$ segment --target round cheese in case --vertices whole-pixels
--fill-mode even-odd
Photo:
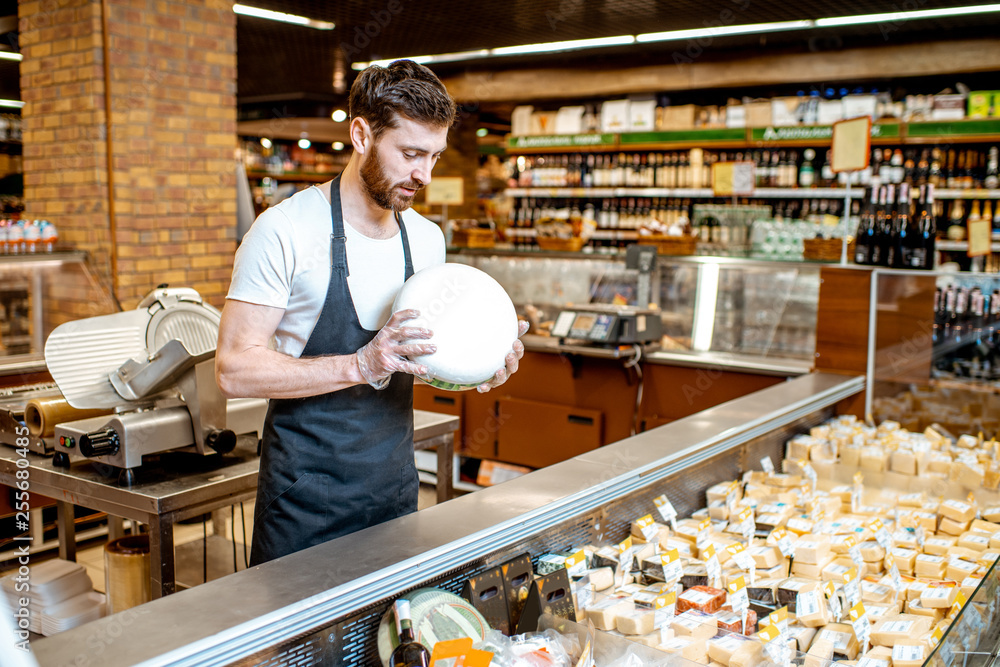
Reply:
[[[427,328],[434,334],[428,342],[437,345],[436,353],[412,358],[416,362],[428,367],[429,374],[421,380],[441,389],[459,391],[473,388],[491,379],[496,372],[505,366],[505,359],[518,335],[518,319],[512,301],[499,283],[483,271],[463,264],[447,263],[429,267],[417,272],[404,283],[393,304],[393,312],[409,309],[419,310],[420,315],[402,326]]]
[[[465,599],[440,589],[426,588],[407,593],[404,597],[409,600],[412,623],[415,639],[432,652],[436,642],[470,637],[475,642],[481,641],[491,629],[488,623],[473,605]],[[399,643],[392,606],[390,605],[383,616],[378,629],[377,644],[380,658],[383,665],[388,667],[390,654]]]

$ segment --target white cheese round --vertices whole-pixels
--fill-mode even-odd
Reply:
[[[418,310],[421,316],[407,322],[403,326],[428,328],[434,333],[429,341],[438,347],[435,353],[412,358],[416,362],[428,367],[429,373],[423,380],[440,388],[457,391],[473,388],[491,379],[496,372],[505,366],[505,357],[510,352],[518,334],[518,321],[513,303],[500,284],[483,271],[464,264],[448,263],[426,268],[416,273],[404,283],[394,302],[393,312],[408,309]]]

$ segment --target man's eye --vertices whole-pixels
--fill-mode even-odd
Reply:
[[[414,159],[416,156],[416,154],[414,153],[404,153],[404,157],[408,159]]]

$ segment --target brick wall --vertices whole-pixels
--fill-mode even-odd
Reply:
[[[111,116],[110,144],[113,170],[112,198],[108,197],[104,54],[100,3],[89,0],[61,0],[57,3],[22,0],[19,4],[22,61],[26,217],[46,217],[58,225],[62,240],[93,253],[98,270],[109,280],[124,308],[131,308],[148,290],[163,282],[194,287],[212,304],[221,305],[230,279],[235,241],[236,56],[235,17],[229,4],[211,1],[109,0],[108,26]],[[112,272],[111,256],[117,256],[117,271]]]

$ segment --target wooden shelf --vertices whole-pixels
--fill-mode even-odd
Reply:
[[[630,197],[704,198],[717,197],[710,188],[638,188],[622,187],[574,188],[552,187],[530,187],[526,188],[508,188],[503,192],[509,197],[559,198],[607,198]],[[843,199],[848,192],[843,188],[757,188],[753,193],[738,196],[742,198],[783,199]],[[1000,199],[1000,189],[935,189],[935,197],[942,200],[963,199],[971,200]],[[861,199],[864,195],[864,188],[858,186],[851,189],[851,199]],[[917,198],[918,193],[914,187],[912,197]],[[730,199],[728,195],[718,195],[719,198]]]
[[[322,183],[331,180],[337,176],[339,172],[320,173],[310,172],[285,172],[281,174],[273,174],[265,171],[251,170],[247,170],[247,177],[252,180],[258,180],[266,177],[281,182],[301,182]]]

